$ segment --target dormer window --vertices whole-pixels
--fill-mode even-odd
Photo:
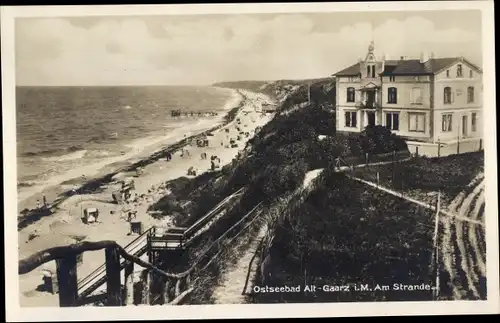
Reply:
[[[469,75],[470,78],[473,78],[473,72],[474,71],[470,70]]]
[[[375,78],[375,67],[373,64],[371,70],[372,68],[372,76],[370,77]]]
[[[449,72],[451,71],[447,70],[446,71],[446,77],[450,77],[450,73]]]
[[[370,77],[371,73],[371,67],[369,64],[367,67],[367,77]]]
[[[463,76],[462,73],[462,66],[463,65],[459,64],[457,66],[457,77],[461,77]]]

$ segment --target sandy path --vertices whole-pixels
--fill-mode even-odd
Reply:
[[[83,237],[87,241],[96,241],[106,239],[117,241],[120,245],[124,246],[136,237],[128,234],[130,230],[129,224],[121,215],[122,206],[112,204],[111,194],[120,184],[111,184],[101,192],[90,195],[74,196],[64,201],[57,212],[50,216],[42,219],[35,224],[19,231],[19,254],[20,260],[38,251],[58,245],[74,243],[71,237],[75,235]],[[198,169],[198,175],[210,168],[210,155],[217,155],[221,161],[221,166],[231,162],[240,150],[244,148],[247,140],[251,138],[242,137],[241,141],[237,141],[238,147],[228,148],[221,146],[221,141],[228,144],[229,138],[234,138],[238,135],[236,119],[240,118],[241,122],[239,126],[242,131],[253,134],[256,127],[262,126],[270,120],[272,115],[263,115],[255,111],[256,100],[262,100],[263,95],[245,91],[241,91],[245,96],[244,105],[240,110],[234,121],[209,136],[209,147],[188,147],[191,157],[183,158],[177,153],[173,155],[171,161],[159,160],[145,167],[141,176],[135,178],[136,193],[145,195],[144,199],[140,200],[134,208],[137,212],[137,219],[143,222],[144,230],[153,225],[169,223],[169,217],[162,221],[151,218],[147,213],[147,208],[165,194],[164,182],[187,175],[187,169],[192,166]],[[42,282],[40,271],[43,266],[30,273],[20,276],[20,306],[58,306],[58,296],[36,291],[36,287]],[[90,273],[104,262],[104,251],[84,253],[84,262],[78,267],[78,278],[81,279]],[[87,207],[97,207],[100,211],[99,224],[84,225],[80,219],[81,210]],[[207,152],[208,160],[202,160],[200,156],[201,152]],[[53,270],[55,266],[53,261],[45,266]],[[39,235],[30,241],[29,237],[34,234]]]
[[[455,221],[456,237],[456,242],[458,246],[459,255],[457,255],[460,259],[461,269],[467,281],[467,286],[463,286],[469,289],[475,297],[479,297],[479,293],[475,287],[474,282],[478,282],[478,277],[474,275],[473,268],[473,255],[469,255],[466,251],[466,247],[464,242],[463,229],[464,224],[470,226],[472,224],[466,224],[461,221]],[[479,195],[481,191],[484,187],[484,179],[464,200],[462,204],[459,209],[458,214],[462,216],[468,216],[469,214],[472,201]],[[470,243],[467,240],[466,243]]]
[[[267,231],[267,227],[264,225],[259,231],[256,237],[254,238],[242,257],[238,260],[236,264],[228,269],[228,271],[224,274],[222,283],[216,286],[212,295],[214,299],[214,304],[241,304],[246,303],[246,294],[250,293],[253,285],[259,261],[256,257],[254,258],[261,240],[262,240]]]
[[[463,227],[464,223],[458,219],[447,217],[441,217],[444,230],[440,247],[441,260],[444,266],[444,270],[449,274],[450,278],[449,282],[453,295],[454,299],[461,299],[465,297],[467,287],[472,292],[474,296],[478,296],[478,292],[474,285],[474,281],[468,262],[470,257],[467,254],[463,239]],[[456,196],[450,204],[448,208],[450,212],[457,213],[458,217],[476,219],[470,216],[470,206],[472,202],[481,192],[484,182],[484,173],[480,173],[469,183],[468,188],[476,187],[466,198],[465,190]],[[457,271],[456,259],[458,258],[461,264],[460,268],[465,276],[468,286],[463,287],[460,281],[460,276]],[[475,230],[476,225],[472,223],[466,223]],[[456,233],[456,241],[451,240]],[[455,248],[457,246],[458,251]]]
[[[469,226],[469,239],[473,249],[474,254],[476,258],[476,263],[480,273],[480,275],[486,277],[486,265],[483,256],[482,252],[479,247],[476,233],[475,226]],[[470,218],[477,219],[481,209],[481,205],[485,205],[485,200],[484,189],[480,195],[476,203],[473,211]]]

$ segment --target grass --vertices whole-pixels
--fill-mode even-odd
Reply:
[[[446,205],[468,185],[477,174],[484,171],[484,152],[474,152],[438,158],[432,158],[418,157],[405,162],[395,163],[394,168],[390,165],[373,166],[369,168],[363,168],[355,169],[353,175],[374,182],[377,180],[377,171],[379,174],[380,185],[399,191],[405,191],[407,195],[423,201],[434,201],[435,197],[428,195],[432,192],[442,191],[442,203]]]
[[[340,285],[358,283],[373,285],[391,285],[396,282],[408,284],[432,283],[432,277],[428,275],[432,248],[432,234],[433,228],[432,217],[429,211],[376,190],[351,181],[341,174],[326,174],[322,185],[313,191],[302,204],[297,206],[285,220],[276,227],[274,241],[269,251],[271,261],[266,274],[271,273],[271,278],[264,283],[269,286],[326,285]],[[325,292],[307,293],[271,293],[254,295],[255,301],[261,303],[288,302],[310,302],[400,300],[429,300],[433,297],[430,292],[419,292],[381,291],[371,292],[329,293]]]

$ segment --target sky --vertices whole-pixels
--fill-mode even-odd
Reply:
[[[390,60],[404,56],[419,58],[422,52],[433,52],[436,57],[463,56],[480,66],[482,65],[481,24],[481,11],[448,11],[396,12],[353,12],[226,15],[156,16],[94,16],[46,18],[16,18],[15,26],[16,85],[46,86],[161,85],[204,85],[222,81],[296,79],[326,77],[357,62],[358,58],[365,57],[369,43],[373,38],[376,56],[386,55]]]

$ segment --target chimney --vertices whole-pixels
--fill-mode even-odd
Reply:
[[[430,59],[434,59],[435,57],[434,53],[432,51],[430,54],[430,58],[429,56]]]
[[[420,63],[425,63],[428,59],[427,55],[425,54],[427,53],[422,52],[420,55]]]
[[[400,61],[404,61],[405,57],[404,56],[400,56]]]

